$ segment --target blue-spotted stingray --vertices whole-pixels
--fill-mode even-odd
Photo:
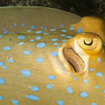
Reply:
[[[80,21],[81,17],[74,14],[62,11],[55,9],[39,7],[10,7],[6,8],[0,8],[0,105],[105,105],[105,49],[102,37],[97,33],[91,31],[80,33],[81,29],[75,33],[74,29],[76,27],[70,27],[71,25],[76,23]]]

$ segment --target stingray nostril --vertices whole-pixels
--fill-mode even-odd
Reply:
[[[85,39],[84,42],[85,45],[90,46],[93,44],[93,40],[91,39]]]

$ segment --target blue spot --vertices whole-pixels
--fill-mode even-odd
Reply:
[[[80,93],[80,96],[84,98],[88,97],[88,93],[84,91]]]
[[[52,43],[56,46],[59,44],[57,43]]]
[[[50,33],[43,33],[43,35],[48,35]]]
[[[22,23],[21,26],[23,27],[27,24],[24,23]]]
[[[30,39],[31,42],[35,41],[33,40],[35,39]]]
[[[98,105],[96,103],[92,102],[91,105]]]
[[[73,37],[71,36],[65,36],[70,39]]]
[[[62,100],[58,100],[57,103],[59,105],[64,105],[64,102]]]
[[[6,51],[12,49],[8,46],[3,47],[4,50]]]
[[[95,85],[95,88],[98,89],[100,87],[97,85]]]
[[[36,27],[32,25],[30,28],[33,29]]]
[[[31,51],[30,53],[30,50],[24,50],[23,53],[25,55],[30,55]]]
[[[50,39],[53,41],[58,41],[58,39]]]
[[[44,28],[44,30],[47,30],[49,28]]]
[[[10,25],[10,29],[11,28],[14,26]]]
[[[42,37],[38,36],[37,35],[36,40],[40,40],[41,38]]]
[[[33,30],[27,30],[27,32],[31,32]]]
[[[24,42],[20,42],[19,41],[18,46],[22,46],[20,45],[24,44]]]
[[[7,69],[7,66],[4,66],[1,68],[6,69]]]
[[[0,66],[1,68],[4,64],[4,62],[0,61]]]
[[[78,78],[74,77],[73,80],[76,80]]]
[[[68,40],[64,39],[61,41],[64,42]]]
[[[73,93],[73,90],[71,86],[68,86],[66,89],[68,93]]]
[[[17,39],[21,39],[21,40],[25,39],[25,36],[21,35],[17,37]]]
[[[99,58],[97,58],[97,62],[101,62],[101,59]]]
[[[0,35],[0,38],[2,38],[2,35]]]
[[[10,57],[7,61],[10,63],[14,63],[14,60],[11,58]]]
[[[103,90],[103,93],[105,93],[105,90]]]
[[[67,32],[67,30],[61,30],[61,32]]]
[[[4,78],[0,78],[0,85],[2,85],[6,83],[6,80]]]
[[[67,36],[64,34],[60,34],[60,36]]]
[[[103,74],[101,72],[97,72],[96,75],[96,76],[101,77],[103,77]]]
[[[70,27],[70,31],[71,29],[73,32],[74,28],[75,27]]]
[[[50,31],[56,31],[56,29],[50,29]]]
[[[0,95],[0,100],[3,100],[3,96]]]
[[[43,27],[45,26],[40,26],[41,29],[45,28]]]
[[[36,47],[41,48],[46,46],[46,44],[42,42],[40,44],[39,42],[36,46]]]
[[[41,34],[43,32],[41,31],[36,31],[35,33],[37,34]]]
[[[17,24],[16,25],[16,21],[14,24],[15,28]]]
[[[82,28],[80,28],[82,27],[78,28],[77,33],[81,33],[82,32]]]
[[[30,89],[31,90],[35,92],[39,91],[39,88],[36,86],[31,86]]]
[[[52,51],[51,53],[53,57],[54,55],[54,57],[58,56],[58,53],[56,51]]]
[[[84,82],[88,84],[90,82],[86,79],[83,79],[83,83]]]
[[[38,63],[42,63],[43,62],[43,58],[41,57],[37,57],[35,61]]]
[[[24,77],[30,77],[31,75],[31,71],[29,70],[21,70],[21,75]]]
[[[7,34],[9,32],[5,30],[3,33],[3,34]]]
[[[72,77],[73,75],[71,72],[70,76]]]
[[[13,99],[11,100],[14,105],[19,105],[19,102],[16,100]]]
[[[65,27],[63,26],[65,25],[61,24],[61,28]]]
[[[55,78],[55,76],[53,75],[48,75],[48,79],[50,80],[54,80]]]
[[[94,69],[90,67],[89,69],[90,71],[94,71]]]
[[[52,84],[47,84],[46,88],[48,89],[52,89]]]
[[[26,98],[31,100],[34,101],[38,101],[39,99],[40,98],[34,95],[27,95]]]

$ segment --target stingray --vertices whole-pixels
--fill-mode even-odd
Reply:
[[[40,7],[5,7],[0,9],[0,105],[85,105],[104,105],[105,101],[105,58],[105,47],[103,41],[103,39],[99,33],[85,30],[82,32],[80,24],[78,31],[75,26],[71,25],[78,23],[81,19],[81,17],[71,13],[55,9]],[[101,30],[98,27],[97,30]]]

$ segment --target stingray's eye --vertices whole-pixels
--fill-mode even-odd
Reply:
[[[95,38],[86,38],[82,37],[80,38],[79,39],[79,43],[80,47],[85,48],[83,49],[88,49],[92,50],[96,48],[97,46],[98,40]]]

